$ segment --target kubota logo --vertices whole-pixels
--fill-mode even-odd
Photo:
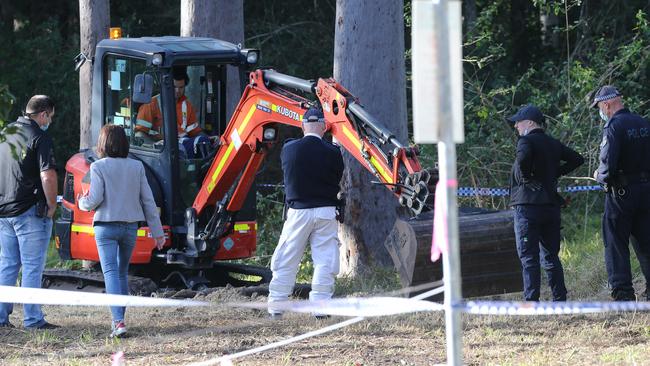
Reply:
[[[274,105],[274,111],[287,117],[293,119],[297,121],[300,121],[300,114],[296,112],[285,107],[281,106]]]

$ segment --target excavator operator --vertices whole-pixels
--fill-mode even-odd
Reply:
[[[207,135],[203,132],[198,122],[194,107],[185,95],[185,89],[189,82],[189,77],[185,67],[175,67],[173,70],[173,80],[176,104],[176,117],[178,130],[179,144],[181,151],[187,159],[202,158],[207,156],[211,145],[210,140]],[[163,119],[160,106],[161,104],[160,95],[155,95],[150,103],[142,105],[139,109],[135,126],[136,136],[156,142],[162,140],[162,133]]]

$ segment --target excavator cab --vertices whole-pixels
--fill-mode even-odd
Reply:
[[[232,220],[232,230],[215,246],[216,250],[209,258],[189,254],[186,244],[185,211],[192,206],[201,184],[219,146],[219,137],[224,131],[228,122],[228,105],[235,105],[237,101],[228,101],[227,84],[233,82],[241,89],[247,80],[247,71],[257,62],[257,51],[244,49],[230,43],[207,38],[156,37],[146,38],[103,40],[98,44],[94,58],[91,132],[95,144],[102,125],[115,124],[124,128],[130,143],[129,157],[142,162],[157,205],[168,241],[162,251],[156,250],[146,224],[141,223],[131,264],[143,264],[140,269],[148,276],[165,276],[176,270],[182,278],[184,269],[209,269],[215,260],[247,258],[254,254],[256,245],[255,202],[255,189],[254,184],[242,208]],[[78,259],[98,261],[91,213],[80,211],[76,203],[77,194],[89,188],[89,165],[97,158],[92,147],[75,155],[67,162],[62,203],[62,214],[56,225],[56,240],[61,259]],[[197,154],[190,156],[185,152],[180,126],[194,123],[204,137],[202,146],[197,146]],[[175,94],[174,75],[180,70],[186,74],[182,105]],[[234,75],[239,75],[242,81],[228,79]]]

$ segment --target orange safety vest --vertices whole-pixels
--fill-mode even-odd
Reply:
[[[136,121],[135,131],[145,133],[155,139],[159,140],[162,138],[161,131],[163,120],[160,105],[160,100],[159,96],[155,96],[151,102],[140,107]],[[191,103],[184,95],[176,103],[178,135],[180,137],[188,136],[193,137],[197,135],[202,131],[198,124],[195,112]]]

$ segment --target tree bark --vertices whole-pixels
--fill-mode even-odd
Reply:
[[[337,0],[335,24],[334,78],[354,94],[371,114],[377,117],[401,142],[406,143],[407,129],[404,42],[403,4],[399,1],[389,0],[366,0],[352,1]],[[346,167],[341,185],[347,196],[345,222],[340,226],[339,235],[342,241],[341,256],[341,274],[359,275],[373,265],[390,266],[393,262],[383,244],[400,212],[396,198],[384,187],[371,184],[376,179],[349,154],[343,153]]]
[[[540,14],[540,20],[542,36],[542,43],[546,46],[550,46],[556,50],[560,46],[560,41],[559,34],[555,32],[555,29],[560,23],[559,17],[551,10],[546,13]]]
[[[243,0],[181,0],[181,36],[192,37],[207,37],[216,38],[236,44],[243,44],[244,38],[244,21]],[[228,80],[227,89],[227,116],[230,117],[241,96],[239,69],[233,66],[228,66],[227,76]]]
[[[464,19],[465,31],[467,32],[471,31],[474,27],[477,17],[476,0],[463,0],[463,15]]]
[[[110,23],[109,0],[79,0],[80,32],[80,51],[91,59],[95,56],[95,48],[98,42],[108,37]],[[80,104],[80,148],[87,148],[93,145],[91,126],[91,108],[93,76],[93,62],[86,62],[81,68],[79,78]]]

